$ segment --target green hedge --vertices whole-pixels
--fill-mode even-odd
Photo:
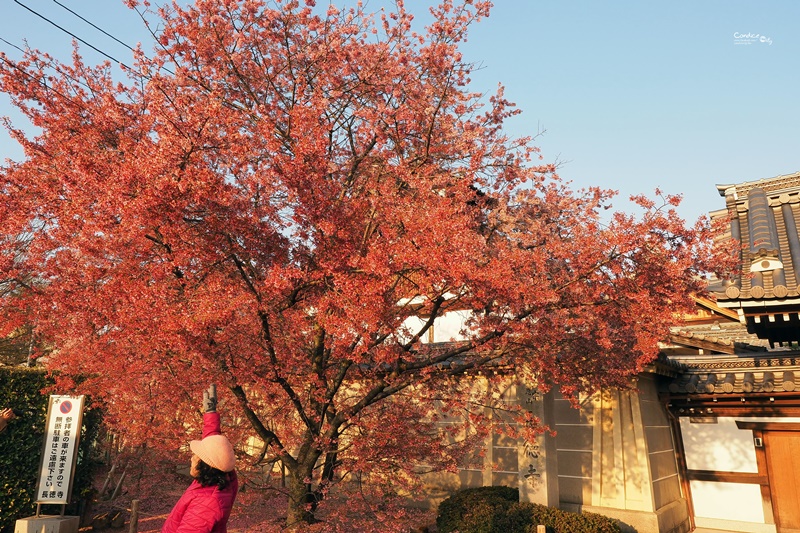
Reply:
[[[0,370],[0,409],[10,407],[20,413],[0,435],[0,487],[0,533],[12,533],[17,519],[34,515],[36,511],[35,496],[35,487],[40,465],[49,395],[41,392],[53,384],[42,369],[2,366]],[[91,496],[94,461],[92,457],[92,450],[100,427],[101,417],[99,411],[86,408],[84,413],[77,467],[73,484],[72,501],[67,507],[67,515],[79,515],[82,507]],[[42,505],[42,514],[60,514],[60,506]]]
[[[501,511],[505,511],[513,504],[519,501],[519,493],[517,489],[503,486],[479,487],[460,490],[441,502],[438,508],[437,521],[437,528],[440,533],[448,533],[456,531],[463,533],[491,533],[492,520]]]
[[[549,533],[620,533],[621,529],[616,521],[607,517],[593,513],[575,514],[542,505],[519,501],[518,489],[499,486],[464,489],[444,500],[439,506],[437,518],[437,525],[439,533],[536,533],[536,525],[545,525]]]

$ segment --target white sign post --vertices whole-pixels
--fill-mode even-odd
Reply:
[[[82,424],[84,396],[58,396],[52,395],[50,399],[47,415],[46,432],[43,448],[42,461],[37,485],[36,500],[37,504],[68,504],[70,500]]]
[[[79,533],[79,516],[64,516],[65,506],[70,500],[82,425],[84,396],[63,396],[51,395],[47,413],[46,432],[42,450],[42,460],[36,490],[37,511],[35,516],[17,520],[14,533]],[[44,516],[40,514],[41,504],[61,504],[61,512],[59,516]]]

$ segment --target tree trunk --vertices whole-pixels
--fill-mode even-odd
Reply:
[[[303,467],[299,468],[295,471],[290,471],[287,477],[289,496],[286,525],[288,531],[296,531],[309,524],[315,523],[317,521],[314,514],[316,503],[311,484],[306,482],[312,475],[311,468],[307,473]]]

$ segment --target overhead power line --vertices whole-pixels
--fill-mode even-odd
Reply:
[[[14,2],[27,10],[65,33],[109,59],[127,69],[131,70],[129,66],[83,39],[48,18],[25,4],[18,0],[14,0]]]
[[[74,105],[85,110],[85,106],[59,91],[53,87],[49,86],[42,80],[34,76],[14,63],[4,57],[0,57],[0,61],[1,61],[19,72],[32,81],[40,85],[46,89],[53,92]],[[0,38],[0,40],[9,44],[5,39]]]
[[[19,0],[13,0],[19,5],[38,17],[85,45],[126,69],[133,70],[129,66],[112,55],[94,45],[58,24],[49,18],[30,7]],[[131,51],[136,52],[135,48],[114,35],[57,0],[51,0],[57,5],[90,26]],[[162,64],[159,68],[174,76],[174,72]],[[143,75],[148,80],[149,76]],[[19,47],[11,45],[18,49]],[[143,56],[148,59],[147,56]]]
[[[119,39],[85,18],[71,9],[66,6],[57,0],[53,0],[53,2],[69,12],[81,20],[115,41],[129,49],[129,50],[134,51],[134,48]]]
[[[26,50],[15,44],[10,42],[4,38],[0,37],[0,41],[8,45],[25,54],[27,53]],[[60,74],[81,85],[88,89],[92,89],[86,83],[71,76],[70,76],[63,72],[60,72]],[[44,87],[55,91],[55,89],[46,85],[45,83],[41,82]],[[21,70],[17,65],[13,65],[16,70]],[[4,59],[4,63],[11,65],[9,61]],[[67,97],[56,91],[59,94],[67,98]]]
[[[12,43],[5,39],[0,37],[0,41],[1,41],[21,52],[26,53],[24,49],[17,45]]]
[[[93,45],[89,42],[63,27],[44,15],[19,0],[14,0],[14,2],[41,19],[95,51],[126,69],[133,72],[133,69],[112,55]],[[53,2],[102,33],[128,49],[135,52],[134,48],[107,31],[98,26],[57,0],[53,0]],[[213,94],[211,90],[197,78],[191,75],[187,75],[199,88],[209,94]],[[243,110],[240,105],[222,98],[216,97],[223,105],[241,111]],[[176,74],[164,65],[160,65],[159,69],[163,70],[172,75]],[[19,50],[20,48],[4,40],[3,41]],[[140,75],[149,80],[150,76],[140,73]],[[13,65],[16,69],[21,70],[18,66]],[[53,89],[44,85],[46,88]],[[11,64],[7,61],[4,62]]]

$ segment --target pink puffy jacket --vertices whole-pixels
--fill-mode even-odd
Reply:
[[[194,480],[181,497],[170,513],[161,531],[163,533],[226,533],[229,516],[238,491],[238,479],[234,470],[230,475],[230,480],[226,487],[221,490],[214,486],[203,487],[198,481]],[[204,413],[203,439],[208,436],[221,434],[220,427],[220,418],[218,412]]]

